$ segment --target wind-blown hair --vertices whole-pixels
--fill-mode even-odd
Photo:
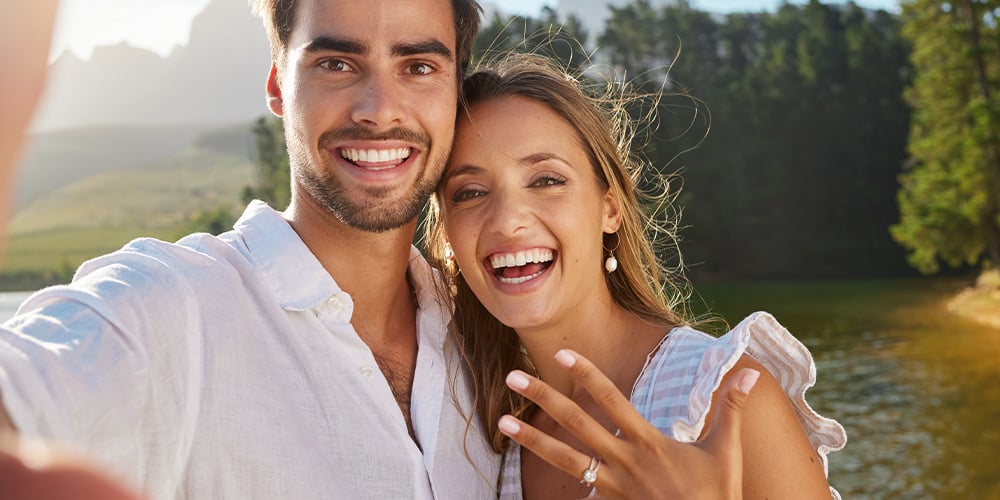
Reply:
[[[294,0],[250,0],[254,13],[261,17],[270,42],[273,63],[280,69],[284,68],[287,45],[294,26],[298,2]],[[456,39],[456,51],[455,55],[459,78],[464,74],[470,63],[473,44],[479,29],[482,9],[477,0],[452,0],[452,4]]]
[[[659,174],[631,152],[637,121],[641,127],[651,116],[643,114],[638,121],[629,115],[630,105],[645,102],[647,111],[654,113],[660,95],[639,95],[620,82],[591,84],[556,67],[542,56],[523,54],[508,54],[481,66],[464,81],[459,120],[466,119],[471,109],[481,102],[503,97],[521,97],[545,104],[575,128],[600,186],[611,191],[619,201],[622,220],[618,232],[604,235],[605,250],[613,250],[619,262],[618,271],[605,274],[605,282],[613,298],[621,307],[648,321],[668,326],[688,323],[684,308],[689,294],[677,245],[678,214],[671,205],[677,193],[669,188],[673,177]],[[447,214],[442,212],[442,194],[441,186],[430,202],[424,237],[429,260],[455,279],[453,287],[455,311],[451,334],[465,359],[475,391],[475,407],[494,449],[503,452],[508,440],[497,428],[498,417],[508,413],[523,418],[532,410],[531,403],[505,386],[506,374],[515,369],[536,373],[514,330],[495,319],[474,295],[446,249],[444,224]],[[665,265],[665,253],[673,253],[674,266]],[[592,88],[604,88],[599,96],[589,94]]]

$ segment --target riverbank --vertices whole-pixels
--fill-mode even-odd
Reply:
[[[947,307],[950,312],[983,325],[998,329],[1000,329],[1000,271],[993,270],[982,273],[977,280],[975,286],[965,289],[949,300]]]

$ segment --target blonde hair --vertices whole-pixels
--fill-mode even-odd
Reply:
[[[605,249],[613,249],[619,264],[618,272],[605,273],[605,282],[613,298],[621,307],[646,320],[667,325],[687,324],[686,304],[689,290],[677,246],[678,215],[672,204],[677,192],[670,189],[673,176],[660,174],[631,152],[636,129],[630,111],[635,112],[635,104],[646,99],[646,110],[653,110],[659,102],[658,95],[638,95],[620,82],[609,81],[598,96],[582,79],[554,66],[549,60],[536,55],[511,53],[482,65],[464,81],[459,119],[479,102],[500,97],[523,97],[545,104],[576,129],[600,185],[613,193],[619,201],[622,220],[618,233],[604,235]],[[523,418],[533,409],[529,402],[505,386],[505,377],[513,369],[536,373],[514,330],[495,319],[474,295],[447,252],[440,189],[431,199],[424,236],[429,260],[453,278],[455,312],[452,327],[452,336],[470,372],[475,394],[473,412],[480,416],[494,450],[501,452],[506,448],[506,439],[497,428],[498,417],[508,413]],[[675,266],[667,266],[665,258],[658,258],[657,250],[674,252]]]

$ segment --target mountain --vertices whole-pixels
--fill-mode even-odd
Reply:
[[[202,12],[194,18],[188,44],[177,49],[166,59],[152,52],[124,44],[96,48],[90,61],[82,61],[70,52],[65,53],[51,65],[49,81],[33,127],[36,132],[97,125],[229,124],[249,121],[268,112],[265,103],[264,87],[270,62],[270,53],[266,35],[259,19],[252,15],[246,2],[230,0],[212,0]]]
[[[266,35],[260,21],[251,12],[246,2],[237,0],[213,0],[193,19],[188,44],[176,49],[166,58],[150,51],[122,44],[95,49],[90,60],[82,60],[67,51],[51,65],[46,90],[22,159],[15,199],[16,212],[40,196],[89,176],[118,169],[145,168],[176,156],[192,145],[194,140],[209,130],[239,126],[249,132],[250,125],[257,117],[268,114],[265,97],[265,83],[270,64],[270,51]],[[253,152],[253,144],[244,145],[242,140],[233,147]]]

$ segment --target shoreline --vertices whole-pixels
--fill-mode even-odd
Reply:
[[[956,315],[984,326],[1000,330],[1000,271],[993,270],[983,273],[977,280],[976,285],[965,289],[948,299],[946,306],[948,311]]]

